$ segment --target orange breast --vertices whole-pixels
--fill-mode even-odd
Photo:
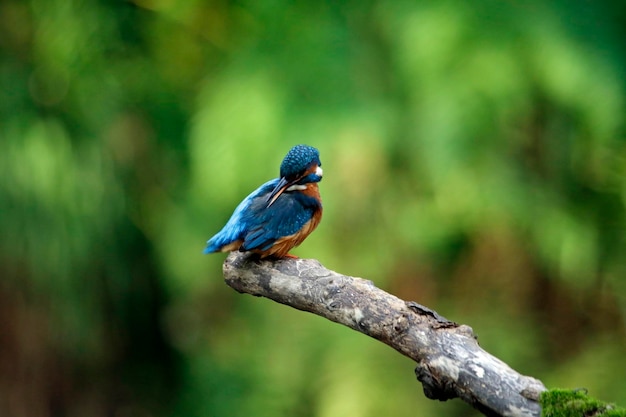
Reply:
[[[311,183],[307,184],[306,189],[301,191],[302,193],[303,194],[316,199],[321,202],[321,197],[319,192],[319,188],[317,183]]]
[[[263,258],[271,256],[281,258],[288,254],[290,250],[299,245],[314,231],[321,221],[322,213],[322,208],[320,203],[319,209],[314,212],[312,218],[297,232],[292,235],[283,237],[277,240],[272,247],[265,251],[256,251]],[[319,189],[316,183],[308,184],[306,189],[301,191],[304,194],[316,198],[321,204]]]

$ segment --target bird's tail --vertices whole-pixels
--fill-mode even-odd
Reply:
[[[244,239],[233,239],[227,236],[223,236],[219,233],[207,241],[207,245],[203,251],[204,254],[219,252],[227,252],[236,250],[240,248]]]
[[[219,245],[213,240],[215,239],[210,239],[212,240],[207,241],[207,244],[203,251],[203,254],[207,254],[211,253],[220,252],[221,248],[221,245]]]

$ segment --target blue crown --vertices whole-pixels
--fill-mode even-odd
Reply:
[[[321,163],[319,157],[319,151],[313,147],[305,145],[297,145],[290,149],[290,150],[283,160],[280,167],[280,176],[284,178],[293,177],[304,172],[314,163],[321,167]]]

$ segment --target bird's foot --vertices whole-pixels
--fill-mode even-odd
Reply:
[[[298,259],[300,258],[298,256],[287,253],[283,258]]]

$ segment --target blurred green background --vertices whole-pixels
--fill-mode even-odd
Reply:
[[[319,147],[325,175],[320,185],[326,212],[319,228],[295,253],[345,274],[369,278],[385,290],[436,309],[440,314],[473,327],[483,347],[521,372],[539,378],[549,387],[585,387],[596,397],[626,406],[626,5],[623,1],[355,0],[341,1],[59,0],[3,0],[0,11],[0,415],[13,417],[310,416],[477,416],[459,399],[443,403],[427,400],[413,374],[414,363],[380,343],[318,317],[265,300],[237,294],[222,282],[222,255],[202,256],[205,241],[218,231],[244,196],[278,173],[279,162],[293,144],[304,143]]]

